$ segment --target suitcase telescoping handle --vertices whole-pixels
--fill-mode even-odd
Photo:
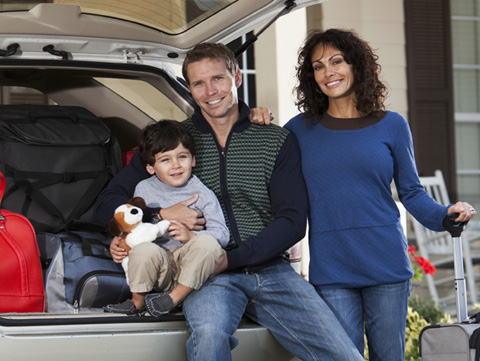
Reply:
[[[465,278],[464,273],[463,256],[463,252],[461,234],[464,228],[468,222],[455,222],[455,219],[460,215],[457,213],[451,213],[444,218],[443,223],[444,228],[449,232],[452,237],[453,243],[454,267],[455,273],[455,281],[454,279],[455,286],[456,298],[457,318],[459,323],[466,321],[468,317],[467,310],[467,302]]]

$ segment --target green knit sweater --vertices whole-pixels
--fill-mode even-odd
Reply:
[[[269,195],[270,178],[274,169],[278,153],[284,142],[289,132],[282,128],[274,125],[267,127],[254,124],[244,127],[239,131],[234,128],[229,137],[224,151],[220,146],[211,132],[203,132],[196,128],[190,118],[184,122],[196,141],[197,147],[195,173],[205,185],[214,191],[220,201],[231,235],[229,248],[234,248],[235,244],[257,234],[273,221],[273,217]]]

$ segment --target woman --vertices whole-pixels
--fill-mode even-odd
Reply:
[[[399,212],[391,193],[391,181],[395,181],[399,198],[408,211],[425,226],[438,231],[443,230],[442,221],[446,213],[459,212],[458,221],[468,221],[476,212],[471,205],[461,202],[449,207],[442,206],[429,197],[420,183],[415,163],[411,135],[407,121],[398,113],[385,110],[386,87],[379,79],[380,66],[370,46],[353,32],[336,29],[314,31],[309,35],[299,53],[297,72],[298,81],[296,106],[303,112],[284,125],[297,136],[301,149],[303,171],[309,194],[310,281],[324,300],[329,304],[362,355],[364,348],[364,324],[368,342],[370,360],[404,361],[407,305],[413,273],[407,252],[407,241],[401,226]]]

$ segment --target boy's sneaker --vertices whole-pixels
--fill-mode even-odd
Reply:
[[[127,300],[121,303],[117,304],[111,304],[104,307],[103,308],[105,312],[116,313],[124,314],[129,315],[142,315],[146,312],[146,308],[145,306],[139,309],[136,308],[135,305],[132,300],[128,299]]]
[[[173,301],[168,292],[163,292],[161,293],[156,293],[148,294],[145,298],[145,303],[149,313],[155,317],[159,317],[163,315],[167,314],[175,308]]]

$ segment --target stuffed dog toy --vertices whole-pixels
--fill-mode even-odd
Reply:
[[[129,253],[132,248],[141,243],[146,242],[151,242],[160,237],[166,232],[170,224],[169,221],[163,220],[155,224],[142,222],[143,210],[146,206],[144,199],[140,197],[135,197],[126,204],[120,206],[114,211],[114,216],[110,222],[108,227],[109,231],[112,235],[122,237],[119,246]],[[123,259],[122,263],[128,283],[128,256]]]

